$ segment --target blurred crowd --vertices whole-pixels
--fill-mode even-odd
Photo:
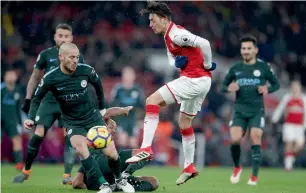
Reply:
[[[114,2],[18,2],[1,2],[2,20],[1,32],[2,36],[1,47],[1,70],[2,74],[8,69],[14,68],[18,72],[19,84],[25,86],[29,79],[38,54],[44,49],[54,45],[53,36],[56,25],[63,22],[71,25],[73,29],[74,41],[79,47],[87,63],[95,67],[96,71],[100,74],[106,93],[111,90],[116,83],[120,82],[121,70],[126,66],[132,66],[137,72],[136,82],[143,87],[146,95],[154,90],[164,83],[160,74],[154,73],[148,68],[144,48],[165,48],[163,38],[154,34],[148,26],[148,18],[139,16],[138,12],[146,6],[146,2],[130,2],[126,1]],[[182,2],[168,2],[173,14],[172,18],[174,22],[203,37],[210,41],[213,52],[228,58],[239,58],[240,36],[246,33],[253,33],[258,39],[259,57],[272,63],[278,76],[288,76],[288,80],[299,79],[304,87],[306,84],[306,65],[306,19],[305,15],[306,7],[306,2],[237,2],[233,1],[227,2]],[[223,76],[215,76],[213,85],[202,110],[196,118],[194,127],[198,133],[202,133],[207,142],[207,154],[205,162],[210,165],[216,164],[231,165],[229,148],[230,142],[228,123],[231,117],[233,97],[224,95],[219,88]],[[264,152],[264,164],[272,166],[280,165],[282,158],[281,136],[273,132],[271,123],[267,117],[267,129],[265,134],[263,146]],[[179,131],[175,121],[177,116],[171,112],[176,112],[179,107],[171,106],[161,112],[161,123],[155,140],[164,140],[161,144],[180,139]],[[49,134],[44,144],[52,144],[43,148],[46,153],[55,148],[50,145],[58,147],[59,151],[56,155],[50,156],[50,160],[61,161],[61,155],[63,139],[61,131],[56,128]],[[158,146],[154,147],[163,155],[167,154],[167,159],[161,155],[160,161],[170,164],[176,164],[177,150]],[[137,115],[137,131],[142,127],[143,113],[140,109]],[[306,158],[301,157],[297,163],[306,166]],[[248,153],[250,146],[246,143],[243,150]],[[107,102],[109,103],[113,100],[111,95],[107,94]],[[250,159],[246,152],[244,162],[249,163]],[[47,160],[46,154],[43,159],[39,156],[41,160]],[[220,144],[224,147],[220,149]]]

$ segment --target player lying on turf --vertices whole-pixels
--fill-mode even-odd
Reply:
[[[103,118],[105,113],[104,100],[104,93],[100,78],[93,68],[86,64],[77,63],[80,55],[78,47],[72,43],[65,43],[60,46],[59,53],[60,65],[47,73],[43,78],[35,92],[34,98],[31,103],[29,118],[24,122],[25,128],[32,129],[39,104],[48,91],[51,91],[55,98],[59,102],[65,129],[67,129],[67,134],[73,147],[75,148],[78,155],[85,170],[90,172],[92,176],[98,179],[98,185],[101,187],[99,193],[111,193],[112,191],[109,184],[105,179],[103,175],[99,170],[94,169],[100,167],[94,158],[91,156],[88,149],[86,136],[89,129],[96,126],[102,125],[106,125]],[[120,158],[117,152],[114,142],[112,141],[108,147],[103,149],[104,154],[108,156],[108,163],[107,163],[112,170],[117,185],[125,192],[135,192],[133,186],[129,184],[125,178],[123,178],[120,166]],[[88,89],[90,83],[95,89],[98,101],[98,106],[96,103],[92,94]]]
[[[147,192],[156,190],[159,186],[158,181],[155,177],[151,176],[142,176],[138,177],[132,176],[134,172],[144,167],[146,161],[143,160],[137,163],[129,164],[129,165],[124,162],[138,151],[134,150],[124,150],[119,152],[121,168],[123,175],[132,186],[134,187],[135,191],[143,192]],[[72,186],[74,189],[78,189],[99,190],[99,185],[98,180],[88,172],[86,172],[83,166],[81,166],[75,176],[72,182]],[[102,173],[105,178],[110,185],[113,191],[122,191],[115,183],[115,179],[110,168],[107,163],[107,158],[101,150],[91,150],[91,156],[96,160],[100,167],[95,169],[98,170]]]
[[[159,120],[159,108],[174,103],[180,104],[180,111],[178,123],[182,137],[182,142],[185,161],[183,170],[176,182],[177,186],[192,178],[199,174],[194,165],[195,141],[195,137],[192,125],[192,120],[201,109],[202,104],[206,96],[210,89],[212,73],[210,72],[216,68],[216,64],[212,62],[212,54],[209,41],[203,38],[193,34],[181,26],[177,25],[171,21],[171,11],[165,2],[159,2],[149,1],[147,9],[141,11],[141,13],[149,13],[150,26],[155,34],[161,34],[164,36],[169,62],[170,65],[175,67],[181,71],[180,77],[168,83],[159,89],[146,99],[146,114],[144,122],[144,131],[142,144],[138,153],[126,161],[132,163],[145,159],[150,159],[154,156],[151,147],[154,136]]]

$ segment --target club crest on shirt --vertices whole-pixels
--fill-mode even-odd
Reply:
[[[86,80],[82,80],[81,83],[81,85],[84,89],[87,85],[87,81]]]
[[[16,92],[14,95],[14,99],[17,100],[21,99],[20,98],[20,94]]]
[[[132,91],[131,94],[131,98],[135,99],[139,96],[139,92],[137,91]]]
[[[253,73],[253,74],[255,77],[259,77],[261,74],[262,73],[258,70],[254,70]]]

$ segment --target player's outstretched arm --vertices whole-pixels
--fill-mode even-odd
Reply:
[[[104,119],[108,119],[115,116],[123,115],[127,116],[129,112],[129,111],[133,109],[133,106],[129,106],[125,107],[114,107],[106,109],[106,111],[103,117]]]
[[[173,42],[178,45],[181,46],[185,46],[196,47],[200,48],[202,53],[204,57],[204,65],[205,69],[209,69],[212,68],[212,53],[210,43],[208,40],[203,38],[199,36],[197,36],[186,30],[182,30],[177,34],[174,35]]]
[[[267,65],[266,76],[267,80],[269,81],[270,85],[268,88],[268,93],[271,93],[276,91],[280,88],[280,84],[278,79],[274,73],[274,72],[270,65]]]

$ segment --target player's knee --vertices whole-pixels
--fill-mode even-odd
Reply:
[[[163,103],[165,103],[162,97],[158,91],[149,96],[146,100],[146,105],[160,105],[164,106],[165,104]]]
[[[179,127],[182,129],[190,128],[192,124],[192,118],[194,117],[190,117],[185,115],[181,113],[180,114],[178,122]]]
[[[231,143],[234,144],[240,144],[241,141],[243,136],[243,129],[240,127],[236,126],[232,126],[230,129]]]
[[[237,135],[233,134],[231,136],[231,143],[234,144],[240,144],[240,143],[242,139],[242,135],[236,134]]]
[[[150,95],[146,100],[146,105],[152,104],[156,105],[156,101],[154,97],[154,95]]]
[[[299,141],[301,142],[297,142],[295,145],[295,152],[298,152],[302,150],[304,146],[305,142],[303,141]]]
[[[37,135],[41,137],[44,137],[45,135],[45,130],[44,126],[40,125],[39,124],[36,128],[34,133],[36,134],[34,135]]]
[[[21,150],[22,146],[21,141],[21,137],[19,134],[18,136],[14,136],[12,139],[13,147],[14,150]]]
[[[153,191],[157,190],[159,186],[159,182],[157,178],[155,177],[151,177],[150,184],[151,182]]]
[[[77,143],[75,145],[74,143],[74,147],[77,155],[78,154],[81,158],[85,158],[89,156],[89,152],[87,146],[81,143]]]
[[[257,128],[252,129],[251,127],[251,129],[250,136],[252,144],[261,144],[261,142],[263,131],[261,129]]]

